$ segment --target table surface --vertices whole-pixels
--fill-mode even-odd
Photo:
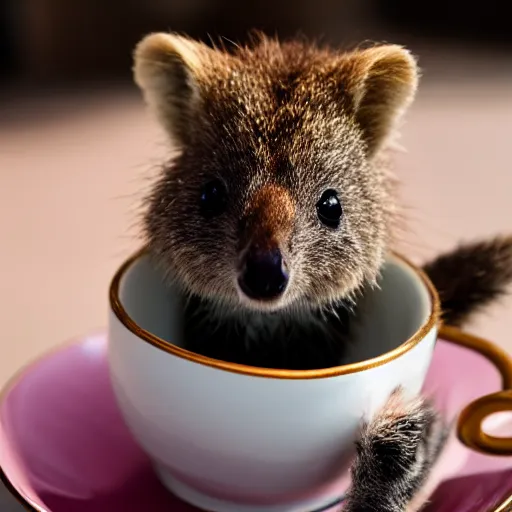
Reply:
[[[8,491],[0,481],[0,510],[3,512],[26,512],[26,510]]]

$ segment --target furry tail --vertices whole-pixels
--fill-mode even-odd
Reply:
[[[508,285],[512,283],[512,236],[508,236],[462,245],[451,252],[442,254],[424,266],[425,271],[439,292],[443,314],[443,321],[449,325],[459,326],[469,320],[471,316],[506,293]]]

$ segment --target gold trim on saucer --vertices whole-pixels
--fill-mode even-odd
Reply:
[[[457,426],[457,434],[462,443],[473,450],[487,454],[507,456],[512,456],[512,437],[497,437],[486,434],[482,429],[482,423],[490,415],[501,412],[512,411],[512,358],[503,350],[485,339],[464,332],[454,327],[443,326],[440,331],[439,337],[446,340],[476,351],[484,356],[494,364],[502,376],[502,390],[498,392],[477,399],[465,407],[460,414]]]
[[[512,509],[512,495],[502,503],[495,509],[490,512],[510,512]]]
[[[393,256],[415,272],[429,292],[431,302],[429,316],[425,322],[410,338],[397,348],[373,359],[335,367],[313,370],[293,370],[271,369],[255,367],[222,361],[197,354],[168,342],[137,325],[124,309],[119,296],[119,290],[122,279],[131,266],[139,259],[148,254],[147,248],[143,248],[132,256],[119,268],[111,282],[109,296],[111,309],[122,324],[142,341],[148,343],[165,352],[193,362],[226,371],[252,376],[281,379],[314,379],[331,377],[359,372],[385,364],[399,357],[413,348],[440,322],[440,301],[437,291],[425,273],[401,255],[392,252]]]

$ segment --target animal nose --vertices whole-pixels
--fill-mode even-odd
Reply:
[[[239,284],[241,289],[248,297],[258,300],[270,300],[279,297],[284,291],[287,285],[289,277],[285,269],[281,252],[278,248],[265,250],[254,248],[248,251],[246,255],[242,272],[239,278]]]

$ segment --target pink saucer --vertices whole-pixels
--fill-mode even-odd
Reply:
[[[15,496],[30,510],[49,512],[138,512],[149,508],[153,512],[190,512],[197,510],[174,497],[158,482],[148,460],[131,438],[117,409],[110,385],[106,357],[106,335],[101,333],[80,339],[47,355],[23,371],[4,391],[0,405],[0,465],[5,483]],[[479,454],[466,448],[454,436],[434,476],[436,487],[427,512],[479,512],[512,510],[512,458]],[[451,417],[476,398],[499,390],[501,385],[500,374],[490,361],[476,351],[445,341],[438,341],[425,389],[436,397],[437,404]],[[495,416],[491,433],[502,434],[512,432],[512,417]]]

